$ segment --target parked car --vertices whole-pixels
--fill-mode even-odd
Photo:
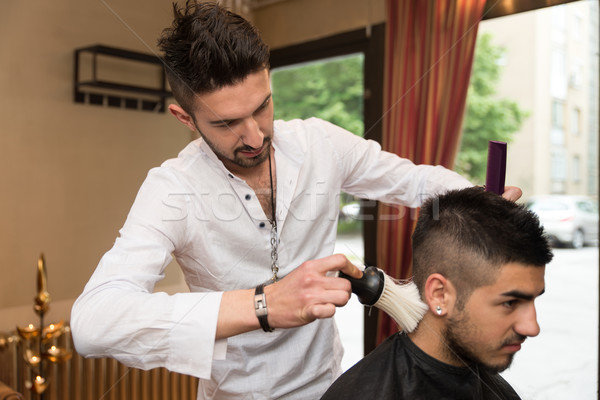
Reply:
[[[535,196],[529,199],[527,203],[527,207],[537,214],[550,240],[556,245],[566,245],[573,248],[580,248],[587,244],[597,244],[598,238],[598,202],[586,196],[566,195],[548,195],[546,196]]]
[[[355,220],[359,218],[360,212],[360,204],[357,202],[351,202],[341,207],[340,213],[341,213],[342,218],[347,219],[353,219]]]

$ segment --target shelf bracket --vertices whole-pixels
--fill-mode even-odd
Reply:
[[[173,96],[167,89],[167,84],[162,61],[158,56],[139,52],[101,45],[95,45],[76,49],[74,53],[73,99],[75,103],[80,103],[136,110],[164,113],[166,109],[166,99]],[[99,78],[99,56],[106,56],[123,63],[119,67],[129,72],[143,64],[147,67],[156,68],[157,86],[149,87],[126,83],[112,79],[108,80]],[[85,53],[91,55],[91,71],[89,79],[82,79],[82,57]]]

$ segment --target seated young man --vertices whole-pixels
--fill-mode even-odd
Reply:
[[[429,309],[415,331],[408,334],[401,332],[390,337],[333,383],[322,399],[519,399],[518,395],[498,373],[508,368],[526,338],[538,335],[540,329],[536,319],[535,299],[544,292],[545,265],[551,261],[552,254],[537,217],[525,208],[479,188],[469,188],[450,192],[430,200],[423,205],[413,237],[413,266],[414,280]]]

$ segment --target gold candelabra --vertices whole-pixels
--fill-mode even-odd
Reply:
[[[26,381],[26,386],[35,393],[42,397],[50,382],[45,373],[46,369],[48,363],[58,363],[66,361],[70,359],[72,355],[71,351],[55,345],[56,339],[64,333],[65,329],[65,325],[64,321],[44,325],[44,316],[49,309],[51,298],[47,290],[47,275],[44,255],[42,253],[38,259],[37,274],[37,294],[34,300],[34,311],[39,315],[39,326],[37,327],[33,324],[29,324],[25,327],[21,327],[17,326],[17,331],[24,348],[23,352],[26,364],[29,368],[30,376],[28,381]]]

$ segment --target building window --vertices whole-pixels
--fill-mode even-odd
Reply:
[[[553,181],[558,182],[564,182],[566,179],[566,163],[564,151],[553,151],[551,157],[551,177]]]
[[[568,79],[567,75],[565,50],[561,47],[554,47],[551,56],[550,79],[550,87],[551,95],[555,98],[564,99],[566,98],[568,83]]]
[[[581,133],[580,130],[580,126],[581,112],[579,108],[575,108],[572,110],[571,117],[570,126],[571,134],[575,136],[577,136]]]
[[[578,88],[582,86],[583,80],[583,62],[578,58],[573,59],[573,64],[571,68],[571,72],[569,76],[569,86],[573,88]]]
[[[563,129],[564,123],[564,102],[560,100],[554,99],[552,101],[552,127]]]
[[[572,31],[573,33],[573,39],[577,41],[583,41],[582,27],[584,26],[583,18],[581,14],[577,13],[573,16],[574,24]]]
[[[566,18],[566,10],[564,6],[556,6],[551,8],[552,18],[551,16],[552,29],[552,38],[554,43],[561,44],[565,42]]]
[[[551,136],[551,143],[555,145],[560,145],[564,144],[564,112],[565,106],[563,101],[557,99],[553,99],[552,102],[551,117],[552,121]]]
[[[571,170],[571,178],[574,183],[579,183],[581,180],[581,164],[579,155],[575,155],[572,157]]]

